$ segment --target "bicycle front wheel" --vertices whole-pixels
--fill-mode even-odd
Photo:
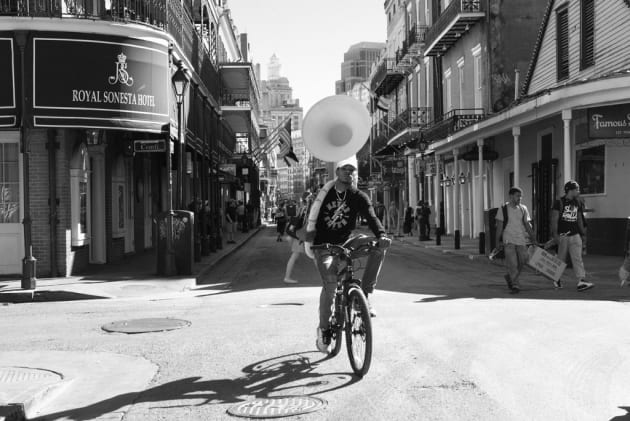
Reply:
[[[358,376],[363,377],[368,371],[370,366],[372,353],[372,335],[371,318],[366,297],[359,288],[351,288],[348,294],[348,300],[347,309],[348,315],[345,326],[347,351],[353,371]]]

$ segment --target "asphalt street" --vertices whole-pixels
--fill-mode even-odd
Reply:
[[[299,258],[294,275],[300,284],[286,286],[282,281],[289,254],[287,242],[277,243],[272,228],[264,229],[200,280],[193,293],[146,299],[140,294],[128,299],[101,299],[0,305],[0,351],[64,353],[75,355],[115,355],[137,361],[147,385],[132,384],[133,395],[115,392],[116,379],[130,376],[111,368],[114,393],[99,395],[70,384],[38,412],[41,420],[213,420],[236,419],[226,413],[227,408],[253,398],[285,396],[318,396],[327,402],[322,410],[292,418],[306,420],[630,420],[630,350],[628,290],[603,286],[582,294],[571,288],[554,291],[551,282],[529,270],[521,281],[524,290],[516,296],[507,292],[500,267],[395,241],[387,256],[373,300],[379,315],[373,320],[375,344],[371,370],[362,380],[353,376],[345,350],[330,360],[314,348],[320,282],[313,263],[304,256]],[[106,332],[100,327],[114,321],[157,317],[187,320],[191,325],[171,331],[130,335]],[[84,364],[98,363],[86,357]]]

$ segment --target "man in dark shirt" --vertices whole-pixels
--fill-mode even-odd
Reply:
[[[336,163],[336,178],[333,185],[328,185],[329,191],[317,199],[323,197],[318,207],[314,205],[308,220],[316,220],[313,245],[326,243],[337,244],[345,244],[355,227],[358,214],[366,219],[369,227],[378,239],[378,248],[372,250],[368,256],[362,281],[363,289],[367,296],[373,292],[386,250],[392,241],[384,235],[385,231],[381,222],[377,217],[368,195],[354,187],[357,170],[355,157]],[[323,332],[328,328],[336,287],[339,259],[333,257],[327,250],[312,250],[315,261],[323,282],[323,287],[320,295],[319,316],[319,322],[316,345],[321,352],[328,353],[328,345],[324,343]],[[352,238],[350,243],[355,246],[370,240],[366,235]],[[375,316],[374,310],[370,303],[371,316]]]
[[[564,185],[565,196],[555,201],[552,208],[551,223],[551,228],[553,239],[558,245],[558,258],[564,262],[569,254],[574,272],[577,279],[577,291],[585,291],[593,287],[593,283],[584,280],[586,275],[582,258],[582,241],[581,237],[584,233],[584,221],[581,203],[578,199],[579,193],[579,184],[574,181],[569,181]],[[562,288],[562,282],[559,280],[554,282],[555,288]]]

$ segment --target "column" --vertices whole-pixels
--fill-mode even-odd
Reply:
[[[571,164],[571,145],[570,130],[570,126],[572,115],[572,109],[562,110],[563,128],[564,135],[563,152],[563,177],[565,183],[572,179]]]
[[[436,152],[435,157],[435,175],[433,179],[434,185],[434,206],[433,213],[435,220],[435,227],[439,227],[439,219],[440,193],[441,189],[439,184],[441,176],[440,161],[439,156]]]
[[[521,132],[520,126],[515,126],[517,127],[513,127],[512,132],[514,140],[513,141],[513,146],[514,152],[513,156],[514,186],[520,186],[520,157],[519,140]]]
[[[460,209],[460,188],[459,177],[460,173],[458,153],[458,149],[454,149],[453,152],[454,161],[453,172],[453,204],[452,208],[453,218],[453,227],[454,233],[455,249],[460,249],[460,237],[461,233],[460,228],[462,213]]]
[[[483,150],[484,140],[480,138],[477,142],[478,150],[478,186],[477,190],[478,192],[478,201],[476,209],[476,216],[478,231],[480,232],[484,232],[484,216],[485,200],[486,194],[484,185],[485,185],[483,178],[483,168],[484,164],[483,159]]]
[[[106,225],[106,212],[105,191],[106,187],[105,176],[105,145],[99,145],[97,146],[89,146],[89,153],[92,160],[91,176],[92,178],[92,204],[91,239],[90,243],[91,261],[93,263],[102,264],[106,263],[106,240],[107,238],[105,229]]]

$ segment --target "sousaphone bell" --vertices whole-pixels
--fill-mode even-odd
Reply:
[[[339,162],[356,154],[368,139],[371,127],[370,116],[366,108],[358,99],[345,95],[333,95],[320,100],[310,108],[303,121],[302,134],[305,147],[318,159],[329,162]]]

